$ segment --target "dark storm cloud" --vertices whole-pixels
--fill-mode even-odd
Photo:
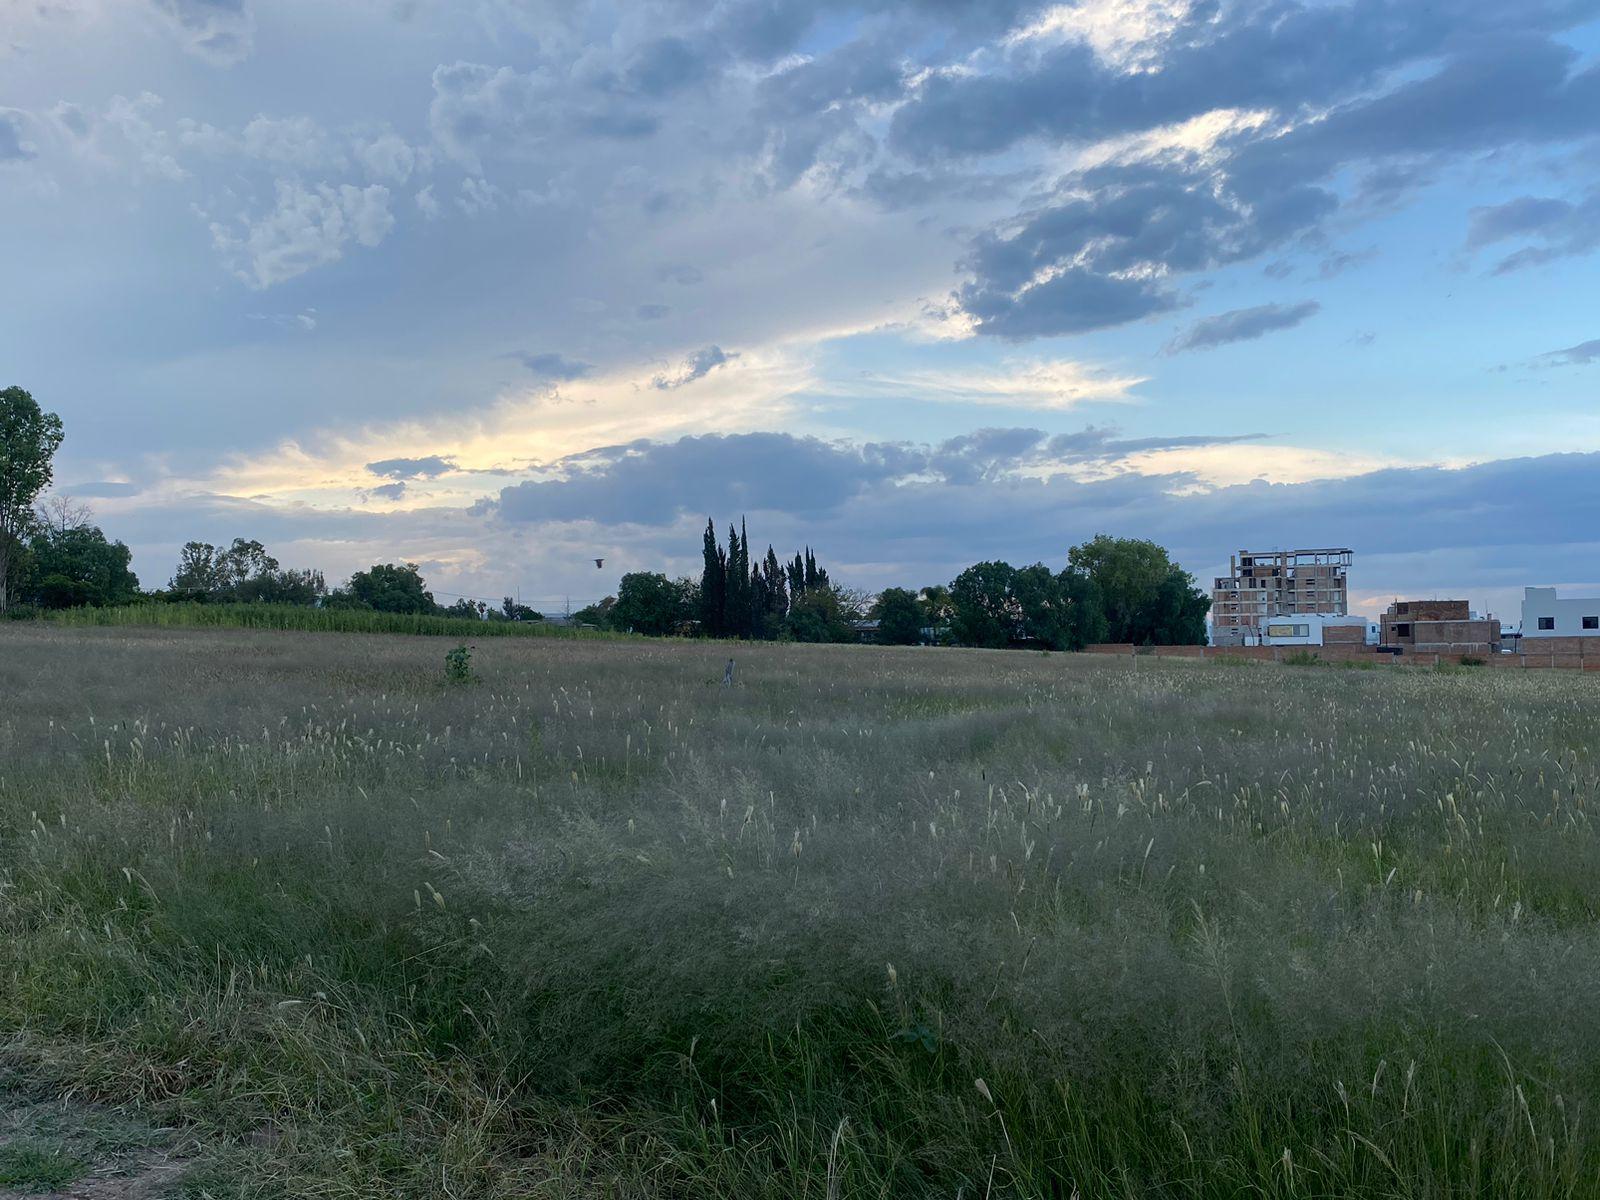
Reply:
[[[894,117],[889,144],[922,166],[919,174],[880,169],[867,179],[894,206],[953,162],[995,155],[1025,142],[1086,143],[1150,129],[1223,108],[1265,108],[1300,122],[1287,129],[1277,122],[1224,135],[1211,159],[1171,153],[1158,162],[1105,165],[1058,180],[1053,196],[977,235],[963,265],[970,277],[956,295],[980,332],[1013,339],[1076,333],[1123,324],[1176,306],[1175,277],[1224,266],[1298,243],[1315,243],[1342,202],[1333,180],[1349,168],[1366,169],[1354,191],[1361,204],[1389,204],[1433,178],[1433,163],[1459,155],[1584,137],[1600,107],[1600,67],[1584,67],[1574,49],[1546,37],[1600,11],[1600,0],[1540,3],[1515,8],[1479,2],[1438,10],[1377,0],[1317,5],[1272,0],[1254,5],[1198,5],[1166,42],[1158,70],[1131,73],[1108,64],[1078,40],[1006,59],[992,69],[931,73]],[[1600,241],[1600,207],[1547,212],[1553,223],[1538,234],[1548,242],[1507,259],[1501,270],[1587,250]],[[1399,68],[1427,69],[1426,73],[1383,91],[1383,80]],[[1314,106],[1327,114],[1306,120],[1302,110]]]
[[[456,463],[436,455],[417,458],[396,458],[368,463],[365,469],[376,475],[397,480],[432,478],[456,470]]]
[[[516,522],[576,520],[649,525],[670,525],[683,513],[722,513],[775,509],[795,513],[824,512],[875,483],[904,473],[909,465],[904,451],[895,446],[871,444],[844,448],[817,439],[774,433],[740,435],[687,437],[671,443],[642,442],[599,450],[566,463],[568,475],[560,480],[526,482],[503,489],[492,507],[504,519]]]
[[[542,380],[554,382],[569,382],[589,375],[594,367],[588,363],[568,358],[560,353],[553,352],[535,353],[519,352],[511,355],[533,375]]]
[[[1071,197],[1032,212],[1017,226],[980,235],[966,264],[974,278],[959,291],[959,300],[982,332],[1012,339],[1072,333],[1115,326],[1177,307],[1178,297],[1157,279],[1173,272],[1189,273],[1244,260],[1308,230],[1336,205],[1333,196],[1316,188],[1289,188],[1250,204],[1220,188],[1211,176],[1180,166],[1135,165],[1095,169],[1076,179]]]
[[[1394,468],[1346,478],[1288,484],[1254,483],[1208,488],[1186,475],[1151,476],[1124,472],[1086,482],[1038,470],[1047,462],[1102,461],[1149,450],[1240,440],[1224,438],[1123,439],[1094,428],[1052,439],[1036,430],[980,430],[937,446],[834,443],[782,434],[715,436],[611,448],[567,463],[567,478],[508,487],[478,510],[512,524],[573,521],[660,528],[664,553],[688,554],[678,543],[683,521],[761,512],[761,540],[808,540],[841,561],[899,564],[911,583],[940,581],[969,563],[996,556],[1018,563],[1064,557],[1066,547],[1099,533],[1154,538],[1194,570],[1202,570],[1242,544],[1352,544],[1363,563],[1382,557],[1404,565],[1376,583],[1423,587],[1439,581],[1418,562],[1418,545],[1440,560],[1457,562],[1463,574],[1509,588],[1570,575],[1575,556],[1587,561],[1595,537],[1589,510],[1571,498],[1600,492],[1600,454],[1570,454],[1488,462],[1463,468]],[[1500,565],[1487,575],[1480,565],[1491,560]]]
[[[1257,339],[1268,333],[1297,326],[1318,312],[1321,306],[1314,300],[1292,305],[1270,304],[1230,311],[1200,320],[1168,345],[1167,353],[1175,353],[1187,350],[1206,349],[1237,342]]]
[[[1502,46],[1506,38],[1567,29],[1600,12],[1595,0],[1538,0],[1513,6],[1493,0],[1467,0],[1447,6],[1425,6],[1398,0],[1358,0],[1343,4],[1304,3],[1299,0],[1266,0],[1252,4],[1197,3],[1167,41],[1159,72],[1127,73],[1101,60],[1084,43],[1073,41],[1019,59],[1013,69],[988,72],[935,73],[895,116],[891,137],[897,148],[916,159],[1000,153],[1024,140],[1085,141],[1181,121],[1219,108],[1293,109],[1302,104],[1346,98],[1372,85],[1386,71],[1464,46]],[[1441,109],[1435,115],[1449,123],[1467,115]]]
[[[1018,480],[1021,469],[1072,463],[1110,463],[1144,452],[1254,440],[1261,435],[1121,438],[1115,429],[1093,427],[1054,437],[1034,428],[983,428],[931,445],[896,442],[838,442],[781,433],[693,436],[666,443],[645,441],[595,450],[554,464],[563,477],[512,485],[481,507],[513,522],[591,520],[603,523],[669,525],[686,513],[756,510],[808,514],[833,513],[874,492],[914,486],[928,492]]]

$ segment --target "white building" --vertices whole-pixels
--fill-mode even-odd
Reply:
[[[1378,628],[1359,616],[1313,613],[1301,613],[1264,619],[1260,644],[1272,646],[1321,646],[1333,644],[1352,645],[1376,644]]]
[[[1580,598],[1558,599],[1556,589],[1552,587],[1529,587],[1525,589],[1520,630],[1523,641],[1544,637],[1600,637],[1600,598]]]

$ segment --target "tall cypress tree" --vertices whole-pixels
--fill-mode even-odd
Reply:
[[[725,611],[727,584],[726,558],[718,544],[713,520],[709,519],[702,543],[704,563],[701,584],[701,629],[704,636],[719,637],[726,633]]]
[[[749,542],[746,519],[741,515],[740,560],[740,576],[743,588],[739,618],[741,623],[741,635],[747,637],[755,636],[757,624],[754,580],[750,565]]]
[[[747,536],[742,536],[730,523],[728,539],[725,614],[726,631],[730,636],[749,637],[751,632],[751,582],[748,564]]]
[[[765,559],[764,569],[767,583],[766,592],[766,622],[769,632],[768,636],[774,636],[788,614],[788,600],[785,587],[785,572],[770,544]]]

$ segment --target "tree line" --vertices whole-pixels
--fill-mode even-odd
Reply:
[[[913,589],[890,587],[874,597],[834,584],[809,547],[782,561],[771,546],[754,561],[744,519],[729,527],[726,542],[719,540],[715,523],[709,520],[702,539],[702,571],[698,580],[642,571],[623,575],[616,594],[574,615],[582,621],[612,629],[657,636],[686,635],[814,642],[872,641],[887,644],[933,644],[1075,650],[1101,641],[1147,644],[1204,644],[1209,600],[1163,548],[1151,541],[1100,535],[1068,550],[1066,565],[1057,572],[1040,563],[1018,568],[1002,561],[978,562],[946,584]]]
[[[1062,569],[988,561],[969,566],[948,583],[912,589],[891,586],[875,596],[835,583],[809,546],[781,559],[772,545],[756,555],[744,518],[722,538],[709,518],[702,539],[702,568],[698,578],[634,571],[623,576],[615,594],[572,615],[583,624],[653,636],[697,636],[768,641],[917,643],[1075,650],[1092,643],[1203,644],[1209,600],[1163,548],[1153,542],[1100,535],[1069,550]],[[378,563],[330,589],[320,571],[283,567],[258,540],[235,539],[227,546],[188,541],[166,589],[142,592],[126,544],[108,539],[86,507],[59,496],[38,502],[52,481],[53,459],[63,437],[60,417],[43,411],[29,393],[13,386],[0,392],[0,614],[85,606],[114,606],[141,600],[201,603],[259,603],[347,608],[489,620],[541,620],[543,615],[507,596],[497,607],[470,597],[439,605],[414,563]]]

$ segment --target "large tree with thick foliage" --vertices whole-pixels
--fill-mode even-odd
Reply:
[[[959,644],[997,648],[1015,645],[1074,651],[1105,637],[1105,621],[1094,582],[1071,568],[1055,574],[1041,563],[1018,569],[1002,561],[979,563],[961,573],[949,586],[950,636]]]
[[[634,572],[622,576],[615,601],[605,619],[612,628],[623,631],[665,637],[675,633],[695,614],[696,597],[690,580],[673,580],[660,573]]]
[[[1021,612],[1013,591],[1016,570],[1004,561],[989,561],[976,564],[961,572],[950,585],[952,611],[951,633],[955,640],[962,645],[995,648],[1004,648],[1021,637]]]
[[[415,563],[398,564],[377,564],[352,575],[346,587],[330,595],[330,604],[371,609],[375,611],[408,614],[433,614],[439,610],[433,596],[427,589]]]
[[[805,590],[800,597],[792,602],[786,625],[786,634],[795,641],[812,643],[845,642],[855,640],[855,632],[851,623],[851,614],[845,607],[836,591],[830,587],[813,586]]]
[[[131,603],[139,596],[139,583],[131,568],[131,552],[123,542],[110,542],[100,528],[88,524],[59,528],[42,528],[30,542],[30,577],[21,590],[25,599],[43,608],[100,607]]]
[[[1164,548],[1148,540],[1111,537],[1103,534],[1068,550],[1069,567],[1093,583],[1105,612],[1107,641],[1140,644],[1205,644],[1205,618],[1211,603],[1194,585],[1193,577],[1172,561]]]
[[[235,538],[229,547],[222,548],[194,540],[181,547],[179,567],[170,581],[168,599],[214,603],[241,602],[315,605],[327,591],[322,574],[315,570],[284,569],[259,541]]]
[[[926,616],[921,602],[916,594],[904,588],[887,588],[879,594],[869,614],[878,621],[877,639],[881,644],[902,645],[917,645],[922,639]]]
[[[53,473],[53,458],[64,436],[60,416],[43,411],[28,391],[14,386],[0,390],[0,614],[7,609],[13,588],[12,565],[20,556],[25,538],[34,524],[33,504],[42,490],[50,484]]]

